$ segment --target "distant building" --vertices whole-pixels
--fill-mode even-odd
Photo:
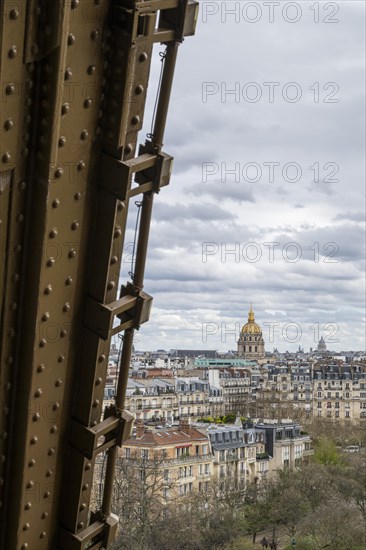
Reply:
[[[238,342],[238,356],[247,359],[259,359],[265,355],[264,341],[261,328],[255,321],[254,313],[251,304],[248,316],[248,321],[241,330]]]
[[[319,341],[318,346],[317,348],[318,352],[325,352],[327,351],[326,344],[322,336]]]

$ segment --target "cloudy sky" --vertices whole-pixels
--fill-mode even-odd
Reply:
[[[170,185],[156,197],[144,289],[155,297],[150,322],[142,327],[137,337],[136,349],[204,348],[221,350],[236,349],[239,328],[246,320],[248,308],[252,301],[258,323],[262,326],[267,349],[296,350],[300,344],[307,351],[323,335],[330,350],[365,349],[364,223],[365,219],[364,157],[364,80],[365,2],[348,0],[341,2],[202,2],[196,36],[187,38],[180,49],[164,149],[175,157],[174,172]],[[150,95],[154,96],[159,62],[155,62],[150,85]],[[125,261],[130,259],[132,235],[130,231],[125,250]]]

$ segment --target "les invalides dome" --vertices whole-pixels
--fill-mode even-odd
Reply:
[[[248,359],[257,359],[264,356],[265,353],[263,336],[261,327],[256,323],[254,313],[251,304],[248,316],[248,322],[242,327],[238,342],[238,357],[242,357]]]

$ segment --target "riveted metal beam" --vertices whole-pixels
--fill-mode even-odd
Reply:
[[[112,514],[111,499],[117,450],[132,429],[133,416],[123,409],[134,331],[149,319],[152,299],[143,289],[145,265],[154,194],[169,183],[173,159],[161,151],[178,45],[194,30],[197,3],[190,0],[54,0],[4,0],[0,7],[0,47],[2,108],[0,116],[0,302],[1,309],[0,390],[4,413],[0,417],[0,501],[0,546],[20,550],[75,550],[105,548],[115,539],[119,519]],[[136,155],[137,138],[143,123],[153,48],[158,41],[167,45],[153,134]],[[119,289],[119,275],[131,197],[143,195],[133,280]],[[115,405],[103,412],[102,408],[111,336],[123,330],[123,345]],[[102,452],[108,453],[102,508],[91,513],[89,509],[95,459]]]

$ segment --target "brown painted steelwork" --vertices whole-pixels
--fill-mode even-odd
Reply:
[[[0,419],[0,546],[20,550],[73,550],[105,548],[114,540],[118,521],[110,509],[116,451],[131,428],[133,419],[123,407],[134,331],[149,318],[152,299],[143,289],[143,283],[153,197],[169,180],[172,158],[161,151],[178,45],[184,37],[193,34],[198,3],[188,0],[4,0],[1,5],[1,104],[0,127],[0,261],[1,348],[0,389],[2,412]],[[153,134],[136,156],[137,136],[142,127],[154,43],[165,42],[167,48]],[[143,194],[135,268],[132,280],[117,291],[130,198]],[[116,403],[101,416],[111,335],[123,331],[124,336]],[[102,509],[88,513],[95,458],[102,452],[108,453]]]

